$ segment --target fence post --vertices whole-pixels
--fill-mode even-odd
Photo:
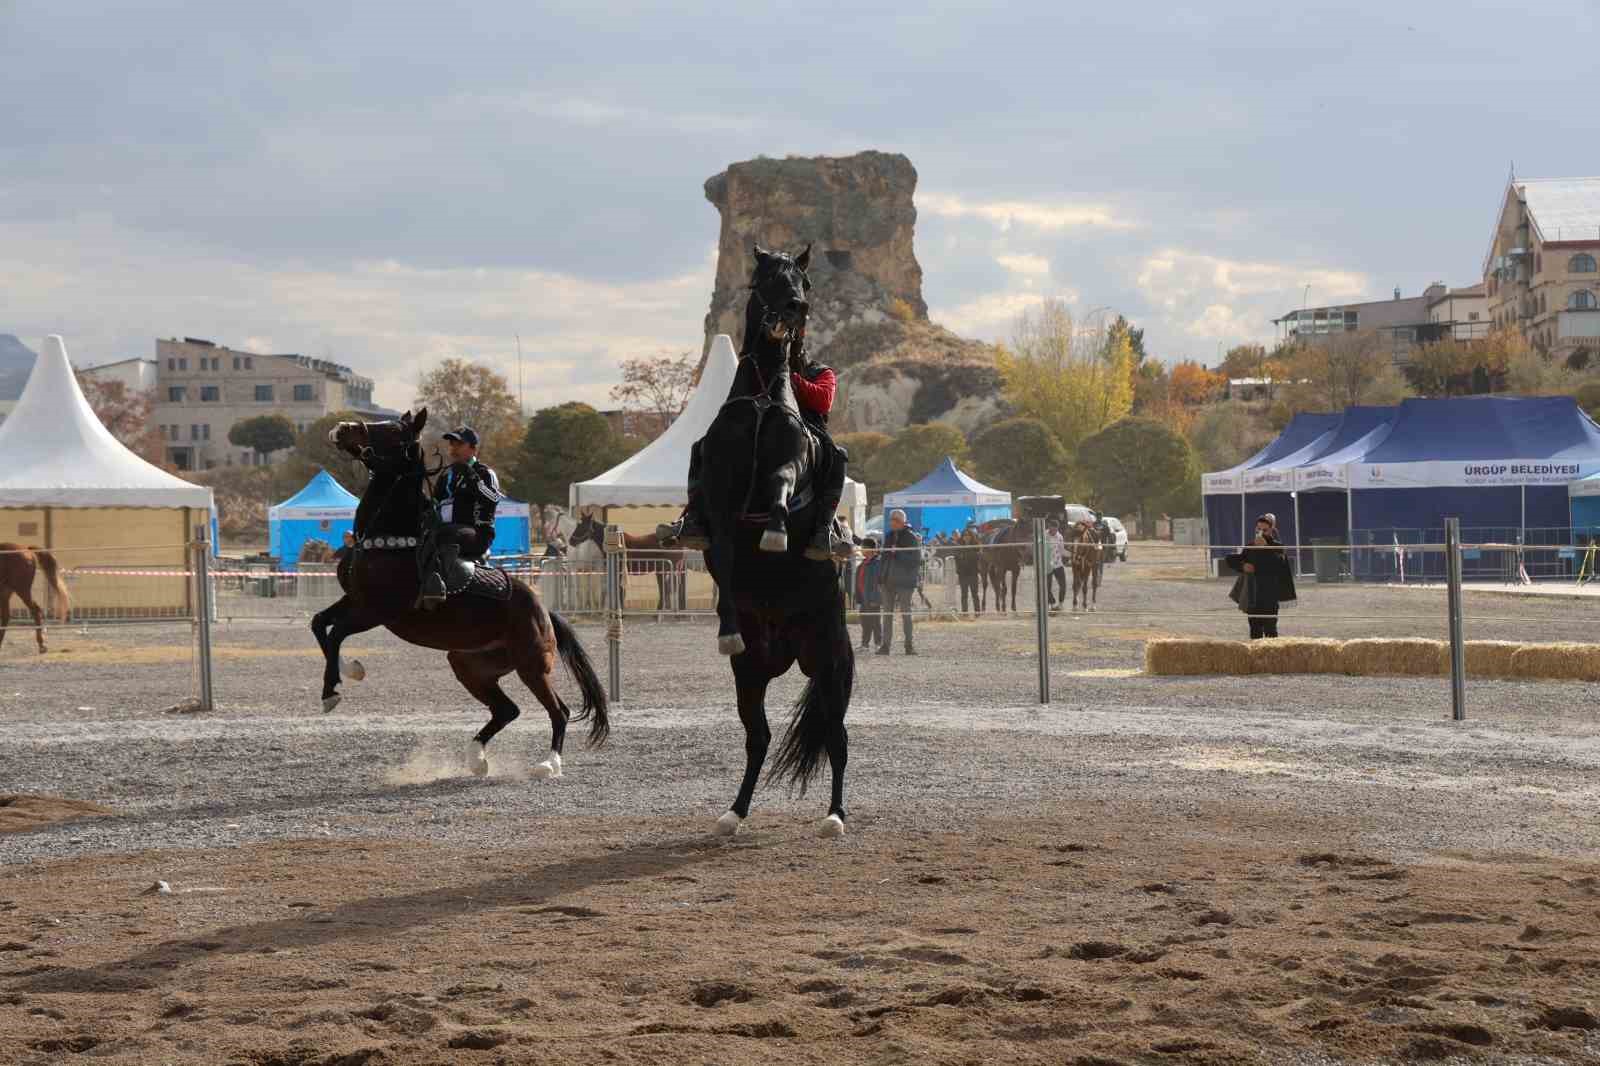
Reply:
[[[1462,556],[1459,517],[1446,517],[1445,522],[1446,545],[1448,622],[1449,626],[1452,716],[1455,721],[1465,721],[1465,674],[1462,607]]]
[[[1048,595],[1050,554],[1045,518],[1035,517],[1033,523],[1036,623],[1038,647],[1039,693],[1039,704],[1044,705],[1051,703],[1050,684],[1050,667]]]
[[[622,702],[621,663],[621,648],[626,588],[623,574],[622,552],[624,545],[623,534],[618,526],[608,525],[605,530],[605,577],[607,613],[608,675],[610,697],[613,702]]]
[[[211,636],[213,600],[209,568],[209,527],[203,525],[194,544],[194,576],[196,585],[195,606],[196,610],[200,687],[200,711],[209,712],[214,711],[212,647]]]

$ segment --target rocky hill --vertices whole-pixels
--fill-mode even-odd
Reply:
[[[706,323],[706,351],[714,334],[725,332],[740,343],[753,244],[795,252],[813,242],[811,270],[813,308],[808,325],[808,344],[814,356],[840,370],[841,396],[833,423],[838,431],[874,430],[893,433],[909,424],[945,419],[970,432],[1003,413],[992,346],[962,339],[929,321],[922,291],[922,271],[914,252],[916,170],[906,156],[870,151],[847,157],[760,159],[735,164],[706,182],[705,194],[722,216],[716,282]]]

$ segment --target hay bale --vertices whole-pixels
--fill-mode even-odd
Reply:
[[[1262,674],[1335,674],[1344,672],[1341,654],[1344,641],[1321,638],[1277,638],[1252,641],[1249,646],[1252,673]]]
[[[1403,639],[1363,638],[1346,641],[1340,653],[1344,673],[1353,676],[1443,676],[1448,670],[1448,645],[1445,641],[1407,638]]]
[[[1520,642],[1491,640],[1464,642],[1466,674],[1470,677],[1496,679],[1514,678],[1513,659],[1515,652],[1526,646]],[[1446,662],[1448,670],[1448,656]]]
[[[1522,645],[1511,656],[1511,676],[1521,679],[1600,681],[1600,645],[1569,643]]]
[[[1146,674],[1160,676],[1187,675],[1243,675],[1251,672],[1249,646],[1246,642],[1179,638],[1157,638],[1147,640],[1145,646]]]

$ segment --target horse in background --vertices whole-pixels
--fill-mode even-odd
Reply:
[[[1068,545],[1068,557],[1073,579],[1072,608],[1075,613],[1079,608],[1080,598],[1085,610],[1092,612],[1097,609],[1097,597],[1103,571],[1103,547],[1097,532],[1091,523],[1080,521],[1073,526],[1073,538]]]
[[[1022,522],[1013,522],[990,536],[982,550],[980,572],[985,575],[995,594],[996,610],[1003,615],[1007,611],[1008,577],[1009,583],[1010,610],[1014,613],[1018,610],[1017,596],[1022,568],[1033,563],[1032,533]]]
[[[686,611],[687,552],[662,549],[656,535],[638,535],[623,533],[625,572],[631,575],[654,574],[658,589],[657,612]],[[604,523],[591,515],[584,518],[574,530],[571,540],[572,549],[575,554],[580,545],[590,546],[599,552],[600,568],[604,569]],[[586,547],[585,556],[593,553]]]
[[[54,591],[59,620],[63,623],[69,621],[70,599],[55,558],[49,551],[32,546],[28,547],[5,541],[0,546],[0,644],[2,644],[10,623],[11,598],[14,593],[31,611],[34,623],[39,654],[47,652],[43,628],[44,612],[32,597],[32,588],[37,570],[42,570],[50,587]]]

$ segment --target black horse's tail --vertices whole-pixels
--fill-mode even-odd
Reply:
[[[854,647],[846,627],[843,610],[841,604],[829,606],[829,621],[821,637],[822,649],[819,672],[810,679],[795,706],[794,713],[771,770],[772,776],[798,786],[801,796],[817,771],[821,757],[827,750],[830,739],[842,725],[852,693],[855,673]]]
[[[562,616],[551,610],[549,617],[555,633],[558,653],[578,684],[582,697],[581,708],[572,716],[576,720],[590,719],[589,744],[595,746],[603,745],[610,733],[607,695],[590,659],[571,626]]]

